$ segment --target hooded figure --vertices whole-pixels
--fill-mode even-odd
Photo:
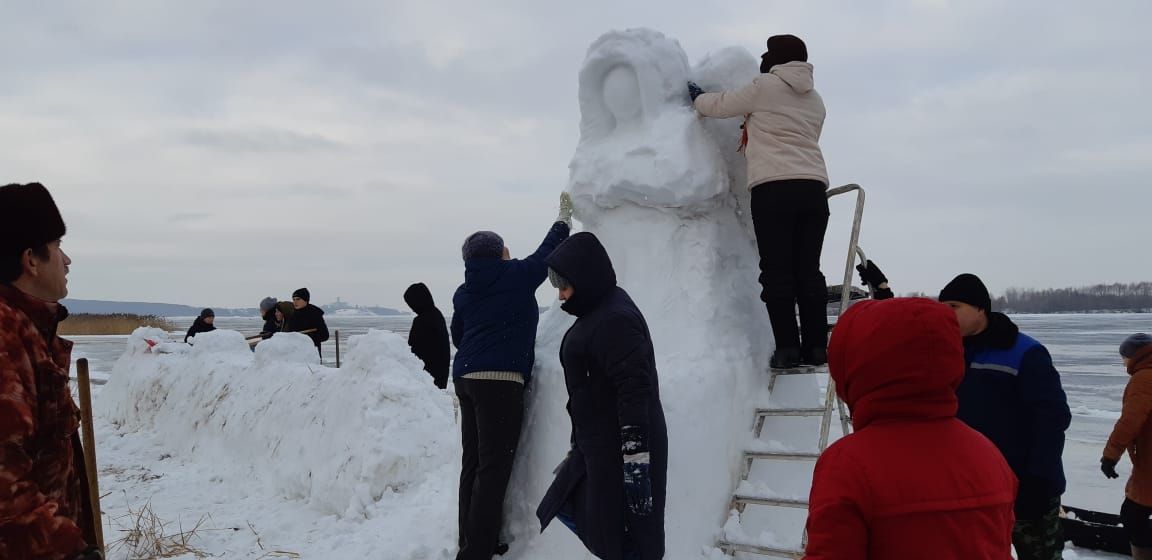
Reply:
[[[990,441],[956,418],[958,407],[956,391],[964,376],[964,356],[957,320],[949,307],[926,299],[897,299],[857,302],[838,321],[829,350],[829,368],[838,395],[850,409],[854,431],[829,447],[816,463],[807,524],[808,543],[805,558],[811,560],[855,559],[894,560],[929,557],[942,560],[1011,559],[1016,479],[1000,452]]]
[[[187,343],[189,338],[193,338],[198,334],[204,332],[210,332],[216,330],[214,324],[214,310],[205,307],[194,321],[184,337],[184,342]]]
[[[404,300],[416,314],[409,335],[409,344],[414,354],[424,362],[424,369],[433,377],[435,385],[442,390],[446,388],[450,362],[450,346],[449,335],[445,319],[441,311],[436,307],[431,292],[424,283],[411,284],[404,294]]]
[[[572,447],[536,513],[544,530],[554,517],[574,531],[589,550],[599,558],[607,560],[664,558],[664,518],[668,457],[668,441],[651,336],[644,317],[625,290],[617,286],[616,276],[608,254],[595,235],[586,232],[573,235],[546,260],[553,277],[571,286],[571,294],[562,309],[578,318],[564,338],[560,356],[569,395],[568,409],[573,428]]]
[[[330,338],[330,334],[324,318],[324,311],[318,307],[310,303],[310,291],[306,288],[300,288],[293,293],[292,305],[294,309],[290,318],[286,317],[286,323],[283,330],[287,332],[303,332],[311,338],[320,354],[321,344]]]
[[[262,339],[269,339],[277,332],[281,331],[283,327],[283,314],[279,319],[277,316],[277,308],[278,300],[273,297],[266,297],[260,302],[259,309],[261,314],[261,318],[265,321],[260,334]]]
[[[745,117],[743,147],[747,161],[752,216],[760,258],[761,298],[767,308],[776,346],[770,365],[774,368],[792,368],[800,364],[821,365],[826,362],[827,325],[826,306],[826,280],[819,268],[829,214],[826,192],[829,180],[819,141],[826,116],[824,103],[814,87],[813,71],[804,42],[791,34],[769,37],[766,51],[762,56],[761,75],[749,85],[736,91],[704,93],[693,82],[688,85],[694,106],[702,116],[722,118]]]
[[[79,411],[73,400],[69,377],[73,343],[57,336],[58,323],[67,317],[67,310],[57,302],[67,295],[67,274],[71,261],[58,244],[66,232],[64,221],[49,191],[41,184],[0,186],[0,395],[0,502],[0,558],[67,560],[78,558],[99,558],[94,548],[96,539],[79,434]]]

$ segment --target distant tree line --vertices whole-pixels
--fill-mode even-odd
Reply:
[[[993,306],[995,310],[1016,313],[1105,312],[1147,312],[1152,310],[1152,282],[1141,282],[1125,284],[1118,283],[1097,285],[1085,287],[1053,289],[1009,289],[1001,296],[994,299]]]

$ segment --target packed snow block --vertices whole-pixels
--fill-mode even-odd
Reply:
[[[386,331],[372,331],[351,339],[346,367],[338,369],[317,366],[315,349],[306,335],[276,336],[263,343],[255,356],[228,333],[208,338],[191,353],[153,355],[134,351],[132,344],[114,367],[112,377],[101,396],[99,412],[122,431],[152,431],[160,448],[174,458],[211,464],[216,481],[239,480],[256,491],[303,500],[325,513],[345,517],[366,516],[372,504],[423,482],[444,465],[459,461],[459,448],[451,398],[434,387],[401,337]],[[220,353],[208,352],[209,347],[219,347]]]
[[[304,334],[293,332],[278,332],[268,339],[260,342],[255,349],[255,360],[257,365],[270,365],[278,362],[299,363],[319,365],[321,361],[320,357],[311,338]]]
[[[703,126],[689,102],[686,85],[691,73],[686,55],[678,43],[655,31],[638,29],[606,34],[591,45],[579,76],[579,102],[581,110],[581,138],[571,165],[571,176],[568,190],[573,196],[577,218],[589,225],[596,223],[603,210],[629,204],[661,209],[685,216],[696,216],[713,208],[721,201],[716,197],[727,190],[728,180],[718,148],[704,133]]]
[[[695,559],[713,547],[724,520],[750,432],[755,405],[766,401],[767,365],[773,341],[766,313],[758,297],[759,258],[751,230],[743,221],[740,196],[747,197],[742,158],[723,154],[739,146],[739,121],[705,128],[689,103],[685,82],[694,75],[707,75],[712,82],[738,86],[756,74],[757,59],[743,49],[726,49],[708,56],[700,66],[689,68],[687,56],[676,42],[650,29],[608,33],[592,44],[580,73],[581,138],[572,161],[569,188],[577,205],[577,219],[600,238],[611,257],[621,286],[627,290],[645,315],[652,333],[669,438],[668,502],[666,511],[667,559]],[[562,338],[574,320],[556,305],[542,316],[537,336],[536,367],[528,393],[523,434],[507,502],[507,537],[513,544],[509,560],[542,558],[585,559],[581,543],[558,522],[541,535],[533,513],[569,447],[571,424],[564,407],[568,397],[558,356]]]
[[[196,356],[231,354],[250,354],[251,349],[240,332],[229,330],[218,329],[213,331],[200,333],[191,339],[193,350],[192,354]]]

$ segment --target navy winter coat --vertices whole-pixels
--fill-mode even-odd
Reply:
[[[291,317],[286,319],[287,324],[283,330],[287,332],[299,332],[311,330],[307,335],[313,340],[314,344],[319,351],[321,344],[330,338],[330,333],[324,318],[324,310],[310,303],[303,308],[295,310]]]
[[[1047,513],[1050,501],[1064,493],[1066,484],[1062,461],[1066,430],[1070,425],[1071,416],[1059,375],[1046,348],[1034,339],[1019,332],[1018,327],[1002,313],[989,313],[989,326],[984,332],[964,339],[967,368],[965,377],[957,392],[959,400],[958,418],[990,439],[1002,453],[1019,480],[1020,484],[1015,511],[1018,519],[1036,519]]]
[[[668,458],[668,440],[651,337],[645,319],[628,294],[616,285],[616,278],[610,259],[600,242],[590,233],[577,233],[548,258],[548,265],[571,283],[576,293],[562,308],[579,318],[565,336],[560,353],[569,395],[568,410],[572,425],[572,448],[536,513],[544,528],[563,508],[573,519],[584,545],[598,557],[607,560],[621,560],[624,548],[625,530],[643,560],[659,560],[665,554],[664,519]],[[632,515],[625,502],[621,426],[638,426],[648,444],[654,510],[649,516]]]
[[[551,228],[545,239],[536,251],[525,259],[504,261],[498,258],[473,258],[465,261],[465,281],[457,290],[453,298],[454,312],[451,323],[452,340],[458,350],[453,363],[453,379],[470,373],[486,371],[520,372],[528,382],[534,362],[534,351],[539,312],[535,292],[548,276],[545,258],[569,235],[569,225],[558,221]]]

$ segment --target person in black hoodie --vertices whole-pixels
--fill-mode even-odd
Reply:
[[[284,328],[285,332],[299,332],[310,331],[305,333],[312,339],[319,354],[322,343],[328,340],[330,336],[329,331],[323,316],[325,311],[314,305],[310,304],[310,292],[306,287],[293,291],[292,300],[294,311]]]
[[[260,335],[261,339],[268,339],[272,337],[274,333],[282,331],[283,325],[283,315],[277,316],[277,306],[278,300],[273,297],[266,297],[261,302],[259,307],[262,317],[265,322],[262,328]]]
[[[559,290],[564,310],[578,318],[563,339],[560,355],[569,396],[568,409],[573,428],[572,446],[536,513],[544,530],[554,517],[572,530],[595,556],[608,560],[658,560],[665,554],[664,519],[668,458],[668,439],[651,336],[644,317],[628,294],[618,284],[608,253],[594,235],[586,232],[574,235],[547,258],[550,280]]]
[[[442,312],[436,307],[430,291],[424,283],[414,283],[404,292],[404,300],[416,314],[409,335],[409,344],[414,354],[424,362],[424,368],[433,378],[435,385],[441,389],[446,389],[450,360],[450,345],[448,329]]]
[[[198,333],[214,331],[216,328],[214,325],[214,310],[205,307],[194,321],[184,338],[184,342],[188,344],[188,339],[195,337]]]

